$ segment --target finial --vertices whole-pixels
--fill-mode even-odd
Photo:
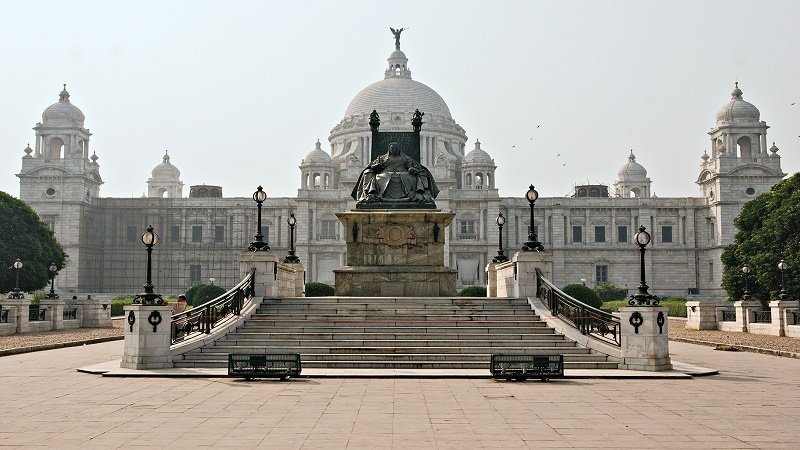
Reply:
[[[735,99],[742,100],[742,92],[738,85],[738,81],[735,82],[735,87],[731,94],[731,99],[733,100]]]
[[[396,50],[400,50],[400,36],[402,32],[403,32],[405,28],[400,28],[396,30],[392,27],[390,27],[390,30],[393,34],[395,38],[395,44]]]
[[[706,151],[704,151],[703,155],[701,157],[702,160],[706,161],[710,158]]]
[[[635,156],[632,149],[631,148],[628,158],[629,162],[635,162]]]
[[[97,162],[98,156],[97,157],[96,152],[93,151],[93,153],[91,157],[90,158],[94,164],[95,163]]]
[[[317,150],[321,150],[321,144],[319,139],[318,138],[315,145]]]
[[[170,156],[168,154],[168,150],[165,149],[165,154],[162,158],[162,159],[164,163],[169,163],[170,159]]]
[[[66,85],[64,82],[63,86],[63,90],[60,92],[59,97],[59,101],[66,102],[64,101],[69,101],[69,99],[70,95],[66,89]]]

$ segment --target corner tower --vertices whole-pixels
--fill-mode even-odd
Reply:
[[[97,259],[89,256],[97,251],[91,237],[96,235],[89,227],[98,224],[92,218],[102,181],[100,174],[97,154],[91,153],[89,144],[91,133],[84,125],[85,117],[81,110],[70,102],[70,96],[65,84],[57,102],[47,107],[42,114],[42,120],[33,129],[36,133],[34,148],[25,147],[20,174],[20,199],[30,206],[52,230],[68,255],[67,265],[56,279],[59,289],[69,292],[92,289],[94,281],[89,279],[96,270]]]

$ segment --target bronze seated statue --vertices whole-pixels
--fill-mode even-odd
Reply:
[[[399,144],[392,141],[386,154],[379,156],[374,160],[362,171],[356,184],[351,194],[358,204],[373,204],[385,202],[391,204],[384,206],[392,209],[393,205],[399,207],[401,203],[407,203],[423,205],[429,207],[434,204],[434,200],[439,192],[435,182],[429,170],[410,157],[401,153]]]

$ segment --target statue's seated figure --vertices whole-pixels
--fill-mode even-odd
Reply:
[[[398,142],[391,142],[387,153],[376,158],[363,170],[351,194],[358,203],[401,202],[411,202],[423,204],[433,204],[439,191],[429,170],[411,158],[401,153]]]

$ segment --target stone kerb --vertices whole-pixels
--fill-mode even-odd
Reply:
[[[276,296],[280,298],[293,297],[304,297],[304,288],[305,272],[304,265],[300,263],[291,263],[277,262]]]
[[[120,367],[132,369],[156,369],[173,367],[170,348],[171,340],[171,307],[167,305],[146,305],[136,304],[124,306],[125,317],[124,352]]]
[[[241,280],[249,273],[251,269],[255,269],[254,289],[256,298],[271,297],[276,296],[276,290],[277,258],[271,251],[247,251],[241,253],[238,258],[239,264],[239,275]]]
[[[724,302],[709,300],[695,300],[686,302],[687,316],[686,329],[695,330],[718,330],[718,322],[721,322],[722,311],[729,302]]]
[[[621,356],[622,360],[619,365],[620,369],[632,370],[655,371],[671,370],[672,366],[669,351],[668,328],[668,320],[667,309],[663,307],[645,306],[620,307],[619,312],[622,330],[621,339]]]

